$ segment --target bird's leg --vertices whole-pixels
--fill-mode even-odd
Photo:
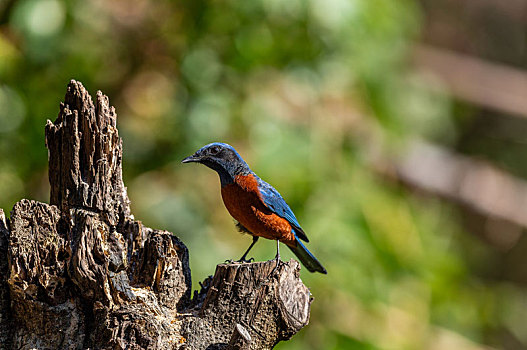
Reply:
[[[251,262],[251,260],[255,260],[252,258],[246,261],[246,257],[247,255],[254,245],[258,240],[259,237],[257,236],[253,236],[253,240],[252,242],[241,258],[237,261],[240,262]]]
[[[279,240],[277,240],[277,253],[275,258],[277,262],[277,266],[280,260],[279,244]]]
[[[280,259],[279,244],[279,240],[277,240],[277,253],[275,257],[276,263],[275,267],[273,269],[269,274],[266,280],[272,276],[278,269],[280,265],[281,260]]]

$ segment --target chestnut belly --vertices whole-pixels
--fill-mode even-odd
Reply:
[[[295,238],[291,226],[287,220],[271,212],[260,200],[257,194],[245,190],[235,183],[223,186],[221,192],[224,204],[232,217],[236,220],[254,235],[274,240],[279,240],[284,243],[291,246],[296,246]]]

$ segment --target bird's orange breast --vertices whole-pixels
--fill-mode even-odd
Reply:
[[[253,235],[280,241],[291,246],[296,246],[295,238],[291,226],[287,220],[275,214],[268,209],[262,201],[260,193],[258,189],[258,183],[253,174],[236,176],[233,183],[222,187],[221,192],[224,203],[231,216],[251,232]]]

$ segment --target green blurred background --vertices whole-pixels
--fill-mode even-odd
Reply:
[[[218,176],[204,167],[180,164],[180,160],[211,141],[230,142],[261,177],[275,186],[289,202],[310,239],[309,247],[328,269],[327,277],[302,270],[301,277],[314,295],[310,325],[277,349],[527,349],[527,252],[526,228],[527,178],[527,0],[314,0],[118,1],[0,0],[0,206],[8,212],[19,198],[49,201],[44,125],[47,119],[55,119],[70,78],[80,80],[93,95],[99,89],[109,96],[119,115],[118,126],[124,141],[124,175],[135,217],[150,227],[171,230],[189,246],[194,287],[226,259],[238,258],[252,240],[237,233],[220,197]],[[261,240],[252,252],[257,261],[274,258],[274,243]],[[284,259],[293,257],[283,248]]]

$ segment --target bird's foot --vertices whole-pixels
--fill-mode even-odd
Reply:
[[[276,261],[276,264],[272,271],[269,274],[267,278],[269,278],[275,274],[279,269],[280,265],[284,263],[284,262],[280,260],[279,256],[278,256],[273,260]]]
[[[251,263],[255,261],[254,257],[247,260],[247,259],[244,258],[239,260],[229,259],[224,262],[230,264],[235,263]]]
[[[255,261],[256,260],[252,257],[247,260],[248,259],[242,259],[238,260],[238,262],[245,263],[251,263]]]

